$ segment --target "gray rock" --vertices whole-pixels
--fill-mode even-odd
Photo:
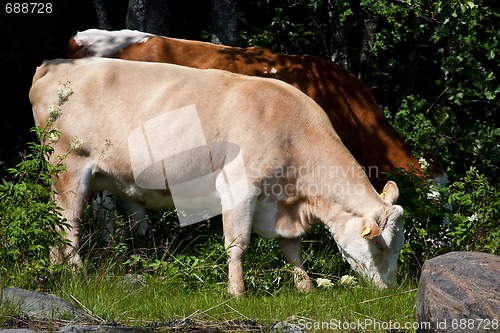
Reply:
[[[61,328],[57,333],[152,333],[152,331],[145,330],[137,328],[120,326],[108,325],[69,325]]]
[[[152,333],[155,331],[140,328],[110,325],[69,325],[61,328],[57,333]],[[179,329],[175,329],[175,332],[196,333],[223,333],[222,331],[216,328],[189,327]]]
[[[37,318],[68,319],[87,320],[91,318],[83,311],[68,301],[47,293],[33,291],[17,288],[7,288],[3,290],[2,297],[0,301],[0,305],[4,306],[7,305],[18,307],[21,313]]]
[[[36,333],[36,332],[29,329],[0,329],[0,333]]]
[[[270,332],[275,333],[307,333],[304,329],[297,325],[292,323],[284,322],[279,322],[274,325],[270,331]]]
[[[416,298],[416,316],[417,322],[421,323],[421,328],[416,332],[481,332],[498,330],[500,317],[500,257],[492,254],[473,252],[451,252],[426,261],[423,266]]]
[[[120,284],[129,285],[145,285],[146,283],[146,279],[144,275],[138,274],[126,274],[126,275],[122,277],[119,281]]]

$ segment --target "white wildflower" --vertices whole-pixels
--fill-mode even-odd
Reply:
[[[61,133],[57,131],[51,131],[48,138],[51,143],[55,143],[59,140],[60,136]]]
[[[81,148],[84,144],[84,141],[80,138],[76,137],[78,136],[74,136],[71,138],[70,145],[72,150],[77,150]]]
[[[426,158],[420,157],[419,159],[419,163],[421,166],[423,170],[425,170],[429,167],[429,163],[424,159]]]
[[[477,220],[478,218],[478,214],[476,213],[474,213],[466,219],[468,219],[468,221],[473,222]]]
[[[57,91],[58,100],[51,105],[48,109],[48,121],[53,122],[60,118],[63,113],[61,107],[69,98],[74,92],[70,85],[69,80],[65,83],[59,83],[59,88],[58,86]]]
[[[331,280],[323,278],[317,278],[316,281],[318,287],[329,288],[333,285],[331,282]]]
[[[70,81],[66,81],[65,83],[59,83],[59,87],[57,89],[58,100],[58,104],[61,105],[65,103],[74,92],[71,86],[70,85]]]
[[[356,283],[356,278],[350,275],[346,275],[342,276],[339,283],[342,285],[352,285]]]
[[[48,109],[48,114],[49,116],[48,121],[54,122],[56,120],[61,117],[62,113],[63,113],[61,107],[60,109],[60,105],[53,103]]]

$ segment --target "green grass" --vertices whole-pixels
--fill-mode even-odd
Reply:
[[[158,247],[153,252],[145,253],[122,251],[123,242],[105,260],[95,261],[90,251],[86,266],[76,273],[55,274],[45,285],[49,291],[74,302],[103,322],[116,322],[127,325],[143,327],[164,327],[187,320],[209,326],[221,326],[223,330],[231,326],[232,331],[250,331],[245,323],[253,323],[252,330],[266,330],[278,321],[285,321],[304,327],[308,332],[333,331],[340,325],[353,325],[354,329],[341,329],[336,331],[377,332],[387,332],[379,326],[392,322],[402,326],[415,321],[414,309],[416,289],[415,280],[402,281],[397,288],[382,290],[377,289],[361,281],[347,286],[338,283],[340,276],[350,271],[341,263],[330,238],[319,229],[314,231],[317,241],[308,240],[304,241],[304,257],[312,278],[329,278],[334,286],[318,289],[311,293],[300,293],[295,289],[290,266],[286,265],[275,242],[256,237],[252,239],[251,249],[245,261],[244,271],[248,292],[243,298],[235,298],[227,293],[227,268],[225,251],[220,233],[201,228],[195,242],[188,241],[193,247],[179,246],[172,243],[168,246]]]
[[[242,298],[234,298],[226,293],[226,280],[219,283],[210,283],[194,289],[177,277],[142,276],[141,282],[132,282],[123,276],[77,274],[76,276],[63,278],[58,290],[51,291],[84,307],[94,316],[108,322],[118,322],[129,325],[140,326],[147,326],[152,323],[170,322],[176,319],[180,321],[188,318],[196,322],[212,326],[230,322],[241,322],[254,321],[263,327],[267,327],[278,321],[287,321],[304,327],[326,323],[332,328],[335,322],[348,323],[368,323],[369,321],[382,323],[397,322],[403,327],[406,322],[414,322],[415,289],[413,285],[403,282],[398,288],[386,290],[378,290],[362,283],[347,287],[337,285],[327,289],[318,289],[312,293],[300,293],[289,283],[273,294],[265,294],[253,291]],[[374,331],[372,326],[366,324],[366,331]],[[359,327],[359,332],[364,332],[363,327]]]
[[[219,327],[224,331],[266,331],[277,322],[286,321],[303,327],[309,332],[386,332],[399,326],[386,327],[381,325],[392,323],[404,328],[405,323],[413,323],[415,319],[415,300],[416,288],[414,279],[403,280],[396,289],[379,290],[361,281],[353,285],[342,285],[338,282],[341,276],[349,273],[349,267],[343,262],[330,235],[322,228],[317,228],[303,241],[303,255],[307,269],[312,278],[329,278],[333,284],[330,288],[319,288],[311,293],[299,293],[294,286],[291,266],[286,264],[275,241],[254,237],[244,265],[244,277],[248,291],[243,298],[235,298],[227,293],[227,265],[222,233],[215,223],[182,228],[168,221],[162,221],[171,232],[153,230],[156,235],[169,235],[151,240],[147,250],[133,248],[129,241],[125,227],[118,227],[117,244],[104,257],[90,237],[84,235],[84,267],[76,272],[64,270],[48,272],[45,278],[37,282],[25,281],[14,286],[30,289],[37,289],[52,293],[70,301],[84,309],[99,322],[113,322],[129,326],[154,328],[167,331],[172,330],[172,325],[189,322],[211,327]],[[5,319],[10,317],[0,312]],[[415,332],[412,328],[404,332]]]

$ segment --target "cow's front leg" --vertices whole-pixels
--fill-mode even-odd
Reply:
[[[225,245],[227,250],[228,256],[228,273],[229,281],[228,292],[233,295],[240,296],[244,294],[245,289],[243,275],[243,263],[244,257],[248,249],[248,241],[246,236],[242,235],[233,239],[232,237],[225,237]]]
[[[254,204],[248,203],[241,203],[236,207],[223,213],[223,218],[225,245],[228,255],[228,271],[229,283],[228,292],[233,295],[240,296],[244,294],[245,290],[243,276],[243,261],[249,245],[251,233],[251,216],[253,216]]]
[[[303,268],[303,263],[301,257],[301,238],[297,237],[292,239],[282,238],[277,239],[278,243],[286,261],[294,265],[294,282],[298,290],[302,292],[309,292],[314,290],[314,286],[312,280],[307,273]]]

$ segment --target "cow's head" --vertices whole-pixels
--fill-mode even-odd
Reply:
[[[386,204],[374,213],[363,217],[352,217],[331,223],[329,227],[344,258],[359,275],[370,280],[378,287],[385,288],[395,283],[396,279],[398,256],[404,242],[403,221],[403,207],[393,204],[397,199],[399,192],[395,182],[388,182],[381,195]]]

